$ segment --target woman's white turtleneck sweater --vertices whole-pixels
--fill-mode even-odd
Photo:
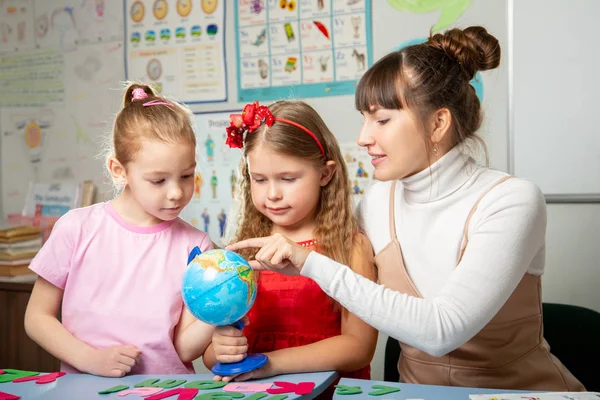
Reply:
[[[398,182],[395,195],[395,224],[407,271],[415,286],[423,298],[417,298],[385,288],[355,273],[349,268],[315,252],[309,255],[301,274],[316,281],[326,293],[338,301],[351,312],[384,333],[434,356],[444,355],[464,344],[484,327],[502,307],[526,273],[542,275],[544,267],[546,208],[544,197],[537,186],[528,181],[512,178],[497,186],[484,196],[470,222],[468,244],[461,263],[457,265],[466,219],[473,206],[484,193],[506,175],[500,172],[481,167],[456,147],[429,168]],[[363,229],[370,240],[376,254],[390,242],[389,221],[389,197],[392,182],[380,182],[372,186],[364,197],[359,209]]]

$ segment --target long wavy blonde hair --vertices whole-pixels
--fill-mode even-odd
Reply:
[[[323,146],[327,161],[335,161],[336,169],[330,182],[322,188],[315,222],[316,228],[313,234],[321,253],[345,265],[350,264],[354,234],[357,232],[358,226],[352,203],[351,187],[346,166],[336,138],[316,111],[307,103],[300,101],[278,101],[269,107],[275,118],[284,118],[302,125],[313,133],[319,140]],[[252,201],[251,190],[251,181],[248,169],[248,154],[258,147],[266,146],[279,153],[302,158],[311,162],[316,166],[324,166],[325,161],[317,144],[312,137],[302,130],[292,125],[282,122],[275,122],[270,128],[264,124],[258,130],[246,135],[242,157],[239,167],[239,197],[236,212],[236,218],[230,220],[230,227],[236,230],[231,241],[237,241],[249,238],[269,236],[272,232],[273,223],[256,209]],[[252,259],[257,250],[247,250],[240,253],[248,259]]]

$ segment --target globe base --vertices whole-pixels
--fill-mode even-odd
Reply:
[[[250,354],[243,360],[238,362],[230,363],[223,363],[217,362],[211,370],[215,375],[226,376],[237,375],[252,371],[261,367],[267,363],[268,359],[267,355],[261,354]]]

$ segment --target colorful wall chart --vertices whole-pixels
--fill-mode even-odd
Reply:
[[[225,18],[225,0],[204,0],[200,1],[182,0],[171,2],[164,0],[126,0],[125,5],[125,38],[126,78],[150,83],[163,94],[187,103],[227,101],[227,88],[224,46]]]
[[[192,200],[182,211],[180,216],[195,227],[208,233],[212,240],[219,245],[223,244],[223,240],[228,219],[233,207],[238,179],[238,166],[242,153],[240,149],[232,149],[225,144],[226,134],[225,128],[230,124],[229,114],[241,112],[237,110],[232,111],[196,114],[197,165],[195,175],[195,188]]]
[[[239,101],[268,100],[291,97],[313,97],[348,94],[354,93],[356,83],[372,62],[371,13],[371,0],[235,0],[236,41],[238,68],[238,85]]]

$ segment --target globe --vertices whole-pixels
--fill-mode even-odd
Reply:
[[[193,315],[200,320],[212,325],[223,326],[233,324],[240,320],[251,308],[256,298],[257,286],[255,275],[247,261],[240,255],[232,251],[221,249],[210,250],[203,253],[196,247],[190,254],[188,258],[188,266],[183,277],[182,295],[186,306]]]

